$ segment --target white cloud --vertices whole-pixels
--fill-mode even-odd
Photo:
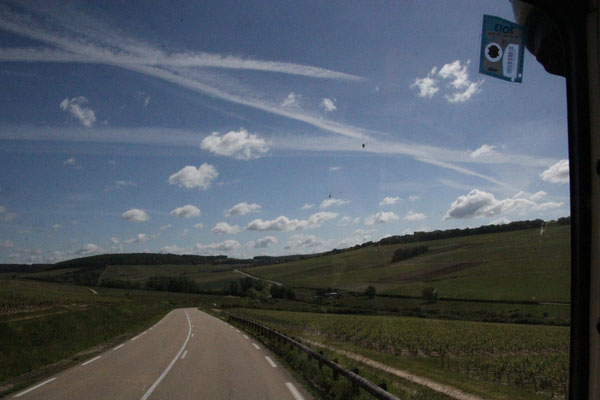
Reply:
[[[198,223],[192,226],[196,229],[201,229],[205,226],[201,223]]]
[[[2,240],[4,241],[0,241],[0,248],[9,249],[13,248],[14,247],[14,243],[12,241],[6,240]]]
[[[341,206],[350,203],[350,201],[348,200],[333,198],[330,198],[323,200],[320,205],[320,208],[328,208],[332,206]]]
[[[142,91],[139,91],[138,93],[138,97],[140,97],[143,101],[143,106],[145,109],[148,105],[151,99],[149,95],[146,93]]]
[[[548,194],[544,191],[538,191],[529,197],[530,199],[534,201],[538,201],[544,198]]]
[[[480,91],[480,87],[483,81],[477,82],[470,82],[467,88],[462,92],[457,92],[450,95],[445,96],[448,101],[452,103],[465,102],[469,100],[472,96]]]
[[[74,254],[78,255],[82,255],[86,256],[97,252],[101,250],[100,247],[95,244],[91,243],[88,243],[83,246],[75,251]]]
[[[346,226],[352,224],[359,224],[361,220],[361,218],[357,217],[353,218],[349,216],[343,216],[343,217],[339,219],[337,225],[340,226]]]
[[[375,230],[363,230],[365,231],[359,229],[355,231],[355,236],[349,237],[342,240],[338,243],[337,248],[346,248],[351,247],[355,245],[364,243],[369,241],[373,238],[367,233]]]
[[[492,225],[500,225],[507,224],[511,222],[508,218],[504,217],[501,217],[495,220],[490,223]]]
[[[298,100],[301,96],[300,95],[296,95],[294,92],[290,92],[286,98],[282,101],[281,106],[284,107],[290,107],[297,106],[297,102]]]
[[[120,244],[120,242],[119,238],[115,237],[111,237],[110,242],[112,244],[116,244],[114,245]]]
[[[452,92],[444,96],[450,103],[463,102],[468,100],[476,93],[480,91],[483,80],[477,81],[470,81],[467,67],[470,63],[469,59],[463,64],[458,60],[444,65],[438,70],[436,66],[430,71],[426,77],[422,78],[416,78],[414,83],[410,87],[417,87],[419,90],[418,96],[431,98],[440,90],[439,85],[438,77],[445,80],[449,80],[448,86]]]
[[[466,65],[461,65],[460,60],[455,60],[454,62],[445,64],[439,71],[438,75],[445,79],[453,79],[453,81],[449,84],[456,89],[462,89],[468,86],[470,81],[467,70],[467,66],[470,61],[467,61]]]
[[[306,210],[310,209],[314,207],[314,204],[310,203],[305,203],[301,208],[302,210]]]
[[[76,166],[76,159],[72,157],[64,161],[63,164],[69,166]]]
[[[0,221],[4,222],[8,222],[16,218],[17,216],[17,214],[8,212],[7,211],[6,207],[0,205]]]
[[[226,222],[218,222],[211,230],[212,232],[219,235],[228,234],[235,234],[241,232],[242,229],[237,225],[230,225]]]
[[[86,127],[90,127],[95,123],[96,117],[94,111],[86,105],[89,103],[88,98],[81,96],[70,99],[66,98],[60,103],[61,110],[69,112],[72,116],[76,118],[80,123]]]
[[[328,98],[323,98],[320,104],[321,107],[327,112],[331,112],[337,110],[337,108],[334,103],[334,100],[332,100]]]
[[[437,85],[437,81],[434,77],[437,71],[437,67],[433,67],[426,77],[422,78],[416,78],[414,83],[410,86],[411,88],[416,87],[419,89],[419,94],[418,92],[419,97],[426,97],[431,98],[439,91],[439,87]]]
[[[284,216],[280,216],[272,220],[263,221],[262,219],[256,219],[248,224],[247,229],[254,231],[292,231],[302,229],[312,229],[320,227],[325,221],[336,218],[339,214],[332,212],[320,212],[310,215],[307,220],[290,219]]]
[[[494,150],[495,146],[487,145],[488,144],[483,144],[483,145],[474,151],[470,154],[470,157],[475,158],[489,156],[496,152],[494,152]]]
[[[416,213],[412,211],[409,211],[403,218],[403,220],[410,221],[417,221],[425,219],[426,217],[424,214],[420,213]]]
[[[402,199],[399,197],[385,197],[379,204],[380,206],[393,205]]]
[[[201,211],[198,207],[189,204],[184,206],[173,209],[170,213],[170,215],[180,218],[184,218],[186,219],[191,218],[198,217],[201,215]]]
[[[476,93],[480,90],[483,80],[476,82],[469,80],[469,75],[467,71],[467,66],[470,62],[470,59],[462,66],[460,60],[455,60],[454,62],[445,64],[439,71],[438,75],[445,79],[450,79],[451,81],[449,85],[453,88],[458,91],[445,96],[449,102],[464,102],[468,100]]]
[[[161,253],[172,254],[182,254],[186,252],[186,249],[178,247],[177,245],[168,245],[170,246],[165,246],[161,248]]]
[[[416,195],[413,195],[409,196],[409,201],[413,201],[413,202],[420,199],[420,196]]]
[[[137,187],[137,185],[135,182],[126,180],[117,180],[115,184],[115,188],[120,189],[120,188],[131,187]]]
[[[370,225],[387,223],[392,221],[394,220],[398,220],[401,218],[393,212],[379,212],[377,213],[369,216],[364,219],[365,226],[366,225]]]
[[[141,233],[139,234],[138,234],[134,237],[130,239],[125,240],[122,242],[129,244],[141,244],[146,242],[150,239],[149,238],[146,234]]]
[[[309,248],[319,246],[325,243],[313,235],[299,234],[297,235],[292,235],[289,240],[287,246],[286,244],[285,249]]]
[[[58,231],[61,227],[61,225],[57,223],[53,225],[52,228],[53,231]]]
[[[167,225],[162,225],[159,229],[162,231],[171,229],[172,227],[172,225],[170,224],[165,224]]]
[[[209,188],[212,181],[218,177],[218,173],[215,167],[204,162],[200,167],[188,166],[173,174],[169,177],[168,182],[172,185],[176,184],[181,187],[188,189],[197,188],[201,190],[205,190]]]
[[[329,171],[337,171],[343,169],[343,167],[341,166],[333,166],[329,168]]]
[[[537,203],[523,193],[519,193],[513,197],[501,200],[497,200],[493,194],[476,189],[474,189],[466,195],[459,196],[451,205],[443,219],[446,220],[453,218],[475,218],[492,217],[515,211],[543,211],[548,209],[557,208],[563,205],[563,203],[555,202],[551,202]]]
[[[250,134],[242,128],[238,131],[231,131],[221,136],[218,132],[214,132],[209,136],[205,137],[202,141],[201,148],[218,155],[227,156],[242,160],[248,160],[258,158],[267,153],[269,149],[268,145],[264,139],[260,138],[255,134]]]
[[[267,248],[278,243],[278,241],[275,237],[271,236],[266,236],[255,241],[251,241],[246,244],[245,247],[248,247],[258,249]]]
[[[224,213],[225,216],[228,217],[232,215],[242,216],[251,213],[258,212],[261,208],[260,204],[254,203],[250,204],[246,202],[242,202],[235,205]]]
[[[226,240],[219,243],[213,243],[205,244],[199,243],[194,246],[194,250],[201,253],[208,253],[221,252],[219,251],[225,252],[229,252],[235,250],[240,247],[240,242],[233,240]]]
[[[569,160],[563,159],[554,164],[540,174],[540,178],[545,181],[553,183],[569,183]]]
[[[131,222],[144,222],[149,220],[149,217],[147,213],[143,210],[134,208],[124,212],[121,216],[124,219]]]

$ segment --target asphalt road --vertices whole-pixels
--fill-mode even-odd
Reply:
[[[150,329],[116,347],[10,396],[22,399],[87,399],[129,399],[133,400],[164,399],[285,399],[299,400],[311,398],[269,351],[251,337],[228,324],[196,309],[179,309],[171,312]]]

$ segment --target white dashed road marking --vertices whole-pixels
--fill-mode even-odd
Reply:
[[[288,382],[286,382],[286,385],[296,400],[304,400],[304,398],[300,393],[294,386],[292,383]]]
[[[188,353],[187,349],[185,352],[184,350],[183,356],[182,354],[181,359],[184,359]]]
[[[188,335],[181,348],[169,365],[158,378],[149,389],[139,400],[147,400],[148,398],[164,378],[173,366],[183,352],[188,343],[191,336],[191,322],[189,316],[187,312],[185,312],[188,322],[189,329],[188,330]]]
[[[258,350],[260,350],[260,348],[256,343],[252,343],[253,346]]]
[[[99,359],[100,358],[102,357],[100,356],[98,356],[81,364],[83,366],[87,365]]]
[[[57,378],[52,378],[28,389],[15,395],[14,397],[19,397],[32,391],[55,380]]]
[[[123,347],[124,345],[125,344],[120,344],[120,345],[114,348],[113,350],[117,350]]]
[[[242,336],[246,339],[248,339],[250,338],[246,335],[244,335]]]
[[[266,356],[265,357],[265,358],[267,361],[271,366],[271,367],[276,368],[277,366],[270,357]]]

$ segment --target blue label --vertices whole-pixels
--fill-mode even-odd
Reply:
[[[522,82],[524,53],[525,49],[525,28],[513,22],[495,16],[483,15],[483,23],[479,72],[491,76],[501,79],[513,82]]]

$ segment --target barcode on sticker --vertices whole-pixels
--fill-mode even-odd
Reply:
[[[503,73],[505,77],[513,78],[516,77],[516,69],[517,71],[516,65],[518,54],[519,49],[519,45],[513,44],[509,44],[505,50],[503,60]]]

